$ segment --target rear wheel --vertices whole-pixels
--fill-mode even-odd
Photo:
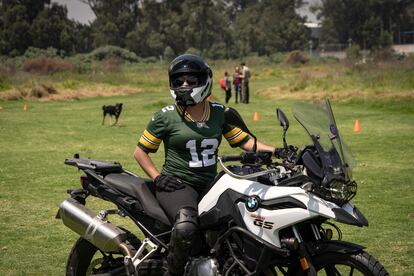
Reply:
[[[123,263],[123,256],[120,254],[111,254],[105,253],[101,251],[85,239],[81,238],[80,237],[73,247],[71,251],[67,262],[66,273],[67,276],[80,276],[93,275],[105,273],[112,273],[109,275],[127,275]]]

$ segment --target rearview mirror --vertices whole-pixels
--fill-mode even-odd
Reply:
[[[278,108],[276,110],[278,121],[279,119],[280,125],[281,126],[282,126],[284,131],[287,131],[289,127],[289,122],[286,116],[282,110]]]
[[[284,127],[283,128],[283,140],[284,148],[287,149],[288,147],[286,140],[286,133],[289,127],[289,122],[286,115],[284,113],[281,109],[277,108],[276,111],[277,117],[280,123],[280,126]]]

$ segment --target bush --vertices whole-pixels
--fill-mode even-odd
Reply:
[[[346,55],[347,59],[354,60],[360,59],[362,56],[361,48],[356,44],[354,44],[350,46],[352,47],[348,47],[346,51]]]
[[[164,51],[164,54],[163,55],[166,62],[169,62],[173,60],[175,56],[175,54],[173,50],[170,46],[167,46]]]
[[[195,48],[191,47],[188,49],[187,49],[185,53],[187,54],[191,54],[199,56],[201,56],[201,51]]]
[[[271,62],[278,64],[282,63],[285,59],[286,58],[284,54],[280,52],[279,52],[272,54],[270,57]]]
[[[25,52],[23,56],[26,59],[30,59],[44,57],[54,58],[55,57],[59,57],[58,50],[52,47],[50,47],[46,49],[42,49],[33,47],[29,47]]]
[[[38,57],[40,58],[27,59],[29,60],[24,61],[23,65],[22,66],[22,70],[28,72],[32,73],[45,74],[52,74],[57,72],[73,70],[74,68],[73,64],[71,62],[58,58]]]
[[[99,60],[104,60],[109,58],[113,58],[115,57],[123,61],[132,62],[137,62],[139,58],[138,58],[136,54],[132,52],[117,46],[107,45],[109,46],[104,46],[96,49],[91,52],[90,55],[92,59]]]
[[[286,64],[306,64],[308,61],[309,63],[309,58],[301,51],[297,50],[290,52],[286,60],[285,61]]]
[[[115,57],[111,56],[113,57],[109,57],[104,60],[100,61],[93,61],[91,65],[91,68],[93,72],[94,73],[98,72],[98,71],[111,73],[120,72],[122,68],[122,60],[119,58]]]
[[[3,75],[3,77],[7,77],[11,76],[15,74],[17,70],[17,66],[15,60],[15,58],[9,58],[5,56],[0,56],[0,79]]]
[[[372,53],[372,57],[374,62],[383,62],[390,61],[394,59],[395,56],[396,58],[395,51],[391,48],[382,48],[384,49],[379,49],[377,50]]]
[[[145,63],[155,63],[159,61],[160,60],[156,57],[154,56],[150,56],[148,57],[142,58],[141,57],[140,62]]]
[[[78,54],[68,59],[71,61],[75,68],[76,72],[81,73],[86,73],[90,71],[91,69],[92,59],[91,55],[87,54]]]
[[[43,84],[38,85],[40,86],[36,86],[31,89],[29,95],[30,97],[41,98],[54,94],[57,94],[57,90],[52,86],[50,86]]]

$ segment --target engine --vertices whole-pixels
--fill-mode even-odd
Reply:
[[[205,257],[201,257],[199,258],[193,258],[189,264],[188,265],[186,276],[215,276],[219,275],[218,270],[218,261],[214,258]]]

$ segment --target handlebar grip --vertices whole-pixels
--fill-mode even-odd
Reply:
[[[286,150],[283,148],[276,148],[274,152],[275,157],[278,158],[286,158]]]
[[[222,156],[221,158],[222,162],[235,161],[240,161],[242,160],[242,156]]]

